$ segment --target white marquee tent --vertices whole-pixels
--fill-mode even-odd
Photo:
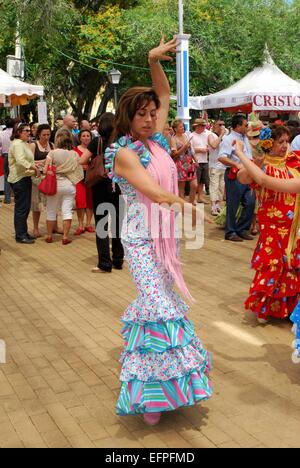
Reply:
[[[43,86],[37,86],[33,85],[17,80],[1,69],[0,70],[0,103],[4,104],[8,102],[12,105],[11,106],[23,105],[27,104],[28,100],[36,98],[44,95],[44,90]]]
[[[190,97],[190,108],[199,110],[214,109],[224,109],[232,112],[239,110],[246,112],[257,111],[296,112],[300,112],[300,83],[292,79],[280,70],[273,61],[267,49],[265,55],[265,60],[262,66],[255,69],[238,82],[226,89],[211,95],[199,97]]]

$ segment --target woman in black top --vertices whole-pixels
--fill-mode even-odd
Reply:
[[[114,188],[112,182],[108,177],[92,187],[93,204],[93,208],[96,226],[96,239],[98,255],[98,265],[91,270],[94,272],[111,272],[113,267],[117,269],[122,269],[124,258],[124,252],[120,237],[121,232],[122,216],[119,204],[122,206],[122,200],[120,189],[116,183]],[[113,128],[114,114],[110,113],[104,113],[99,120],[99,132],[101,136],[103,144],[103,155],[106,148],[110,143],[110,139]],[[89,159],[97,156],[99,145],[99,138],[94,138],[81,158],[81,164],[86,164]],[[108,226],[109,204],[111,208],[112,251],[112,259],[110,252],[110,244],[108,230]],[[107,205],[106,209],[101,209],[105,203]],[[103,231],[101,228],[104,222]]]
[[[48,154],[54,147],[52,143],[50,143],[51,127],[47,124],[43,124],[38,127],[36,135],[36,141],[30,144],[30,148],[34,155],[34,159],[40,170],[42,172]],[[38,189],[38,185],[41,179],[33,179],[32,192],[32,199],[31,208],[33,216],[33,236],[37,238],[41,237],[39,230],[39,222],[41,213],[40,206],[43,200],[41,195]]]

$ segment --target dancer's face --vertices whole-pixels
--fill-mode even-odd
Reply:
[[[272,155],[284,155],[287,153],[289,145],[289,139],[290,139],[288,134],[285,134],[281,136],[281,137],[274,141],[273,147],[271,152],[269,153]]]
[[[132,122],[131,129],[132,134],[134,138],[141,139],[141,140],[149,138],[154,132],[157,119],[157,110],[156,106],[154,102],[149,102],[151,103],[146,104],[139,109],[136,113]]]

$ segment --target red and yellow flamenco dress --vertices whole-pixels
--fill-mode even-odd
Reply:
[[[300,195],[279,193],[266,189],[256,185],[255,188],[259,202],[258,219],[261,233],[252,260],[252,267],[257,271],[250,289],[250,294],[245,303],[245,307],[257,314],[258,318],[267,319],[271,317],[282,319],[290,316],[295,308],[300,297],[300,239],[299,235],[300,225]],[[265,159],[265,171],[267,175],[277,178],[286,179],[300,177],[300,152],[295,152],[283,157],[272,157],[267,155]]]

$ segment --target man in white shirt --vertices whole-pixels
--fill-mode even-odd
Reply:
[[[225,239],[234,242],[241,242],[244,240],[254,240],[249,234],[255,207],[255,196],[250,186],[241,184],[237,179],[237,172],[243,167],[240,160],[235,152],[235,142],[238,140],[243,141],[245,154],[252,160],[252,149],[246,134],[248,125],[246,117],[242,114],[235,114],[232,120],[232,132],[228,135],[224,136],[219,151],[219,161],[227,167],[225,174],[225,182],[227,206],[226,216]],[[237,214],[240,203],[243,208],[240,219],[237,222]]]
[[[197,118],[193,125],[194,131],[191,135],[191,145],[193,153],[198,164],[197,174],[198,188],[198,203],[202,203],[209,204],[205,199],[203,190],[204,186],[209,187],[208,155],[208,138],[211,133],[210,131],[206,129],[207,124],[206,120],[202,118]]]
[[[213,124],[212,133],[208,136],[209,152],[209,167],[210,189],[210,195],[212,207],[211,215],[216,216],[220,213],[221,209],[220,202],[224,199],[225,182],[224,178],[225,172],[226,167],[218,160],[219,152],[219,148],[223,138],[226,134],[226,130],[225,125],[223,120],[218,120]]]
[[[291,147],[293,151],[300,151],[300,135],[297,135],[292,142]]]

